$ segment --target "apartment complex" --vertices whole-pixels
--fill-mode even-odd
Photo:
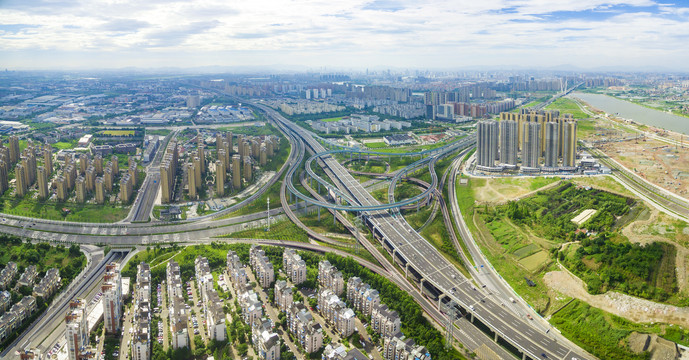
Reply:
[[[306,280],[306,276],[307,272],[306,265],[305,261],[298,255],[294,249],[285,249],[283,253],[283,270],[292,283],[296,285],[300,284]]]
[[[189,346],[188,321],[188,314],[185,307],[186,303],[183,296],[183,289],[179,264],[175,260],[170,260],[167,265],[166,272],[167,288],[169,303],[168,309],[169,313],[169,330],[172,337],[171,346],[175,349]]]
[[[338,296],[334,294],[334,292],[328,289],[321,289],[318,294],[318,308],[320,313],[326,321],[330,323],[343,338],[349,337],[354,332],[356,315],[352,309],[348,308],[344,302],[340,300]]]
[[[342,273],[338,269],[331,265],[329,261],[325,260],[321,260],[319,263],[319,273],[318,277],[319,287],[329,289],[334,293],[339,296],[343,293],[344,289],[344,281]]]
[[[274,268],[272,264],[269,260],[267,256],[265,256],[265,251],[261,247],[256,245],[252,245],[250,249],[250,263],[251,267],[255,273],[257,280],[259,284],[262,288],[268,288],[273,283],[275,275]]]
[[[115,263],[106,264],[106,268],[101,288],[104,314],[104,328],[107,333],[115,334],[121,329],[122,311],[122,284],[119,264]]]
[[[134,299],[134,305],[135,309],[133,322],[132,326],[133,330],[131,344],[133,360],[149,360],[151,357],[151,331],[150,327],[151,317],[151,279],[150,266],[146,263],[137,264],[137,282]]]
[[[507,170],[519,168],[523,172],[549,172],[572,171],[576,170],[576,154],[577,140],[576,133],[577,123],[570,114],[560,115],[558,110],[544,110],[534,111],[527,109],[521,109],[520,113],[501,113],[499,122],[491,120],[480,121],[477,126],[477,144],[476,159],[477,169],[490,172]]]
[[[306,353],[312,353],[318,351],[323,345],[323,340],[324,336],[322,327],[313,318],[313,317],[303,304],[299,303],[293,303],[289,308],[287,312],[287,322],[289,330],[296,338],[298,343],[299,343]]]

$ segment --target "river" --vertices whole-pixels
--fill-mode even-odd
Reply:
[[[669,130],[689,135],[689,118],[676,115],[661,111],[648,108],[609,96],[600,94],[596,94],[575,92],[569,96],[578,98],[586,102],[595,108],[606,112],[610,114],[617,114],[623,118],[632,120],[638,123]]]

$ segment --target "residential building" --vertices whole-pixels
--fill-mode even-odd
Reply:
[[[274,296],[275,302],[279,310],[285,313],[293,301],[293,296],[292,287],[288,285],[287,281],[279,280],[275,282],[274,292]]]
[[[319,263],[319,272],[318,279],[320,288],[324,288],[332,290],[335,294],[339,296],[343,293],[344,289],[344,281],[342,273],[338,269],[333,266],[326,260],[321,260]]]
[[[38,185],[39,197],[42,200],[48,199],[50,194],[49,195],[49,190],[48,177],[47,168],[40,165],[37,169],[37,181]]]
[[[563,155],[563,167],[573,167],[575,166],[577,146],[577,122],[573,121],[568,121],[563,123],[563,137],[562,141],[563,149],[562,153]]]
[[[226,319],[223,307],[223,303],[215,289],[210,289],[207,293],[207,299],[204,304],[206,319],[206,326],[208,333],[208,338],[218,341],[225,341],[227,337],[226,334]]]
[[[245,268],[244,267],[236,253],[234,251],[230,250],[227,255],[227,263],[228,273],[230,280],[233,285],[234,289],[242,289],[247,285],[248,279]]]
[[[33,295],[37,297],[41,297],[45,299],[49,298],[59,288],[61,284],[61,280],[58,268],[51,268],[46,271],[45,276],[41,280],[33,289]]]
[[[323,345],[323,330],[320,324],[315,321],[310,313],[302,303],[293,303],[289,308],[287,312],[287,322],[289,330],[295,337],[299,345],[303,348],[306,353],[312,353],[318,351]]]
[[[101,287],[103,307],[104,325],[105,332],[113,334],[116,333],[121,329],[122,311],[122,282],[118,263],[111,263],[106,265],[105,273],[103,279],[103,283]]]
[[[242,311],[242,319],[245,324],[250,325],[255,321],[262,318],[263,316],[262,304],[257,294],[252,290],[249,290],[242,293],[238,296],[238,300],[240,307]]]
[[[267,288],[271,285],[274,280],[274,269],[272,264],[260,246],[252,245],[250,251],[250,264],[255,273],[259,284],[263,288]]]
[[[232,156],[232,184],[234,189],[237,190],[241,188],[241,178],[240,159],[240,155],[236,154]]]
[[[151,281],[150,266],[146,263],[141,262],[137,267],[137,282],[134,301],[135,307],[134,317],[132,326],[133,330],[131,346],[134,360],[149,360],[151,357],[150,351],[151,345],[151,334],[150,330],[151,312]]]
[[[486,168],[491,168],[495,166],[495,162],[498,158],[498,122],[491,120],[479,121],[477,128],[477,148],[476,152],[477,160],[477,165]]]
[[[384,339],[384,343],[382,355],[385,360],[431,360],[431,355],[425,347],[421,346],[416,346],[413,339],[404,339],[394,336],[396,337],[388,337]]]
[[[518,138],[518,123],[515,121],[509,120],[500,121],[500,165],[517,166],[518,152],[518,147],[519,143]]]
[[[545,139],[544,158],[544,167],[549,168],[555,168],[558,166],[559,152],[559,124],[556,122],[545,122],[545,134],[544,141]]]
[[[541,124],[534,122],[526,122],[524,124],[522,146],[522,167],[534,169],[539,167],[539,159],[542,153],[541,140]]]
[[[347,289],[347,298],[354,308],[367,316],[371,316],[373,308],[380,303],[380,299],[379,292],[368,284],[363,282],[359,277],[352,277],[348,280]]]
[[[372,329],[383,337],[390,337],[396,335],[400,332],[401,321],[397,312],[388,308],[386,304],[378,304],[373,306],[370,325]]]
[[[370,359],[359,350],[355,348],[351,350],[347,351],[345,347],[341,344],[337,343],[331,343],[325,347],[321,359],[324,360],[365,360]]]
[[[28,266],[27,266],[17,282],[17,286],[20,286],[33,287],[35,278],[36,278],[37,274],[37,269],[35,265],[30,265]]]
[[[67,356],[67,360],[82,360],[82,356],[89,343],[89,335],[86,310],[86,301],[81,299],[79,299],[70,301],[68,313],[65,318],[66,326],[66,331],[65,336],[66,340]]]
[[[18,268],[17,263],[10,261],[6,265],[0,272],[0,289],[3,290],[7,289],[10,285],[16,274],[17,274]]]
[[[318,309],[323,318],[335,327],[336,331],[344,338],[348,337],[355,331],[355,314],[353,310],[347,307],[343,301],[329,289],[321,289],[318,294]]]
[[[273,331],[270,320],[265,319],[257,320],[253,323],[252,330],[252,342],[256,350],[259,360],[280,360],[280,337]]]
[[[306,265],[305,261],[298,255],[294,249],[285,249],[283,253],[283,270],[290,280],[296,285],[300,284],[306,280],[306,276],[307,272]]]

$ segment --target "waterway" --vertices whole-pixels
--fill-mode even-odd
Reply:
[[[676,115],[661,111],[648,108],[609,96],[601,94],[596,94],[575,92],[569,96],[578,98],[586,102],[595,108],[604,111],[609,114],[615,114],[623,118],[632,120],[638,123],[681,133],[689,135],[689,118]]]

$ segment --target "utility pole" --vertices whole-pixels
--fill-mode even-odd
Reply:
[[[358,213],[354,220],[354,224],[357,230],[357,235],[359,235],[355,237],[355,251],[358,255],[360,251],[360,243],[359,238],[363,236],[363,234],[361,230],[362,226],[361,213]]]

